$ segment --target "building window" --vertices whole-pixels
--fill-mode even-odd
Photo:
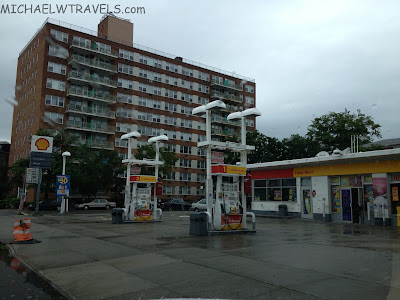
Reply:
[[[254,127],[254,120],[248,119],[246,119],[246,126],[253,127]]]
[[[118,107],[116,113],[117,117],[130,118],[132,118],[132,111],[130,109],[126,109],[121,107]]]
[[[182,146],[181,144],[180,149],[180,153],[183,154],[190,154],[192,153],[191,149],[193,148],[189,146]]]
[[[192,120],[185,119],[181,119],[181,127],[190,128],[192,128]]]
[[[172,72],[178,72],[178,68],[177,65],[169,63],[166,63],[166,65],[165,69]]]
[[[175,194],[175,186],[167,186],[163,185],[163,194],[167,195],[171,195]]]
[[[246,92],[253,93],[254,93],[254,86],[250,85],[245,85],[245,88]]]
[[[176,126],[177,124],[177,118],[173,117],[165,116],[164,119],[164,123],[168,125],[171,125]]]
[[[52,89],[63,91],[65,91],[65,82],[63,81],[56,80],[51,78],[47,78],[46,87]]]
[[[56,113],[52,112],[45,112],[45,117],[50,120],[54,122],[59,124],[63,124],[63,114]],[[49,123],[51,123],[47,120],[44,121]]]
[[[115,138],[115,146],[118,147],[128,148],[128,140],[124,139],[125,140],[121,140],[121,138]]]
[[[296,182],[296,178],[286,178],[284,179],[278,179],[258,180],[254,180],[254,193],[255,201],[278,201],[293,202],[297,202]]]
[[[60,74],[65,75],[67,67],[64,65],[59,64],[51,62],[48,62],[48,71],[51,72]]]
[[[249,105],[253,105],[254,103],[254,98],[249,96],[246,96],[245,99],[245,103]]]
[[[117,94],[117,101],[121,103],[125,103],[132,104],[133,102],[133,96],[128,94],[118,93]]]
[[[175,112],[177,111],[177,106],[176,104],[172,104],[167,102],[165,102],[165,109],[166,111]]]
[[[192,176],[191,175],[193,174],[189,173],[186,173],[180,172],[180,180],[183,181],[191,181]]]
[[[176,139],[177,136],[176,131],[166,130],[164,130],[164,134],[168,136],[169,139]]]
[[[119,49],[119,57],[122,58],[132,61],[134,61],[134,52],[128,51],[129,50]]]
[[[46,95],[45,100],[45,104],[48,105],[53,106],[64,107],[64,98],[52,95]]]
[[[133,81],[128,80],[120,78],[118,78],[118,87],[120,87],[133,90]]]
[[[146,107],[160,109],[161,105],[161,101],[139,97],[138,101],[138,105]]]
[[[206,167],[206,162],[204,161],[197,161],[197,168],[200,169],[205,169]]]
[[[133,66],[123,64],[119,63],[118,66],[118,72],[126,74],[133,75]]]
[[[185,159],[179,159],[179,165],[180,167],[191,168],[191,160]]]
[[[189,186],[180,186],[179,189],[179,194],[182,195],[190,195],[191,193],[191,187]]]
[[[68,34],[63,32],[58,31],[53,29],[50,30],[50,35],[55,39],[59,41],[67,43],[68,41]]]

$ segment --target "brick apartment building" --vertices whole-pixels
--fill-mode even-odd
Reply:
[[[107,14],[102,19],[96,32],[73,25],[50,19],[46,21],[21,52],[18,59],[15,95],[19,105],[14,108],[11,145],[9,162],[11,166],[16,160],[29,156],[31,135],[35,134],[39,128],[65,128],[69,134],[76,137],[79,143],[84,143],[93,148],[116,149],[121,157],[127,157],[127,143],[119,138],[125,133],[137,130],[143,136],[135,142],[134,147],[145,144],[149,137],[164,134],[170,138],[168,145],[179,159],[173,169],[172,178],[163,180],[163,198],[182,197],[190,201],[201,198],[205,176],[205,151],[197,148],[197,142],[205,140],[205,118],[192,116],[191,111],[195,107],[220,98],[226,103],[226,111],[213,115],[212,138],[220,141],[239,133],[240,128],[238,123],[227,121],[226,117],[229,113],[255,106],[255,84],[254,80],[174,56],[133,43],[133,23]],[[247,130],[255,130],[255,119],[248,119]]]

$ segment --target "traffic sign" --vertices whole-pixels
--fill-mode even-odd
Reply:
[[[26,171],[25,182],[31,184],[38,184],[39,178],[39,168],[27,168]]]
[[[56,178],[56,190],[57,196],[64,196],[69,197],[70,189],[70,176],[68,175],[57,175]]]
[[[150,176],[136,175],[132,175],[134,176],[130,176],[130,182],[145,183],[155,183],[156,181],[156,177],[154,176]]]

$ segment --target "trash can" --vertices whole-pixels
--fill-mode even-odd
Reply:
[[[121,208],[113,208],[111,213],[112,217],[112,224],[122,224],[123,222],[123,214],[124,210]]]
[[[207,222],[207,214],[203,212],[194,212],[190,214],[190,235],[208,235]]]
[[[282,217],[284,216],[288,216],[288,212],[287,205],[279,205],[279,213],[278,215]]]

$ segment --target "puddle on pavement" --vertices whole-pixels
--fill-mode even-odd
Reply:
[[[26,298],[33,299],[41,299],[46,296],[50,299],[62,300],[67,299],[50,285],[50,284],[43,279],[21,262],[18,258],[14,257],[8,253],[8,249],[4,245],[0,243],[0,262],[10,269],[9,270],[8,274],[15,272],[21,276],[24,280],[23,284],[24,284],[23,288],[28,287],[25,285],[30,285],[35,287],[40,290],[40,296],[34,293]],[[1,293],[5,296],[4,291]],[[0,298],[5,299],[7,298]]]

